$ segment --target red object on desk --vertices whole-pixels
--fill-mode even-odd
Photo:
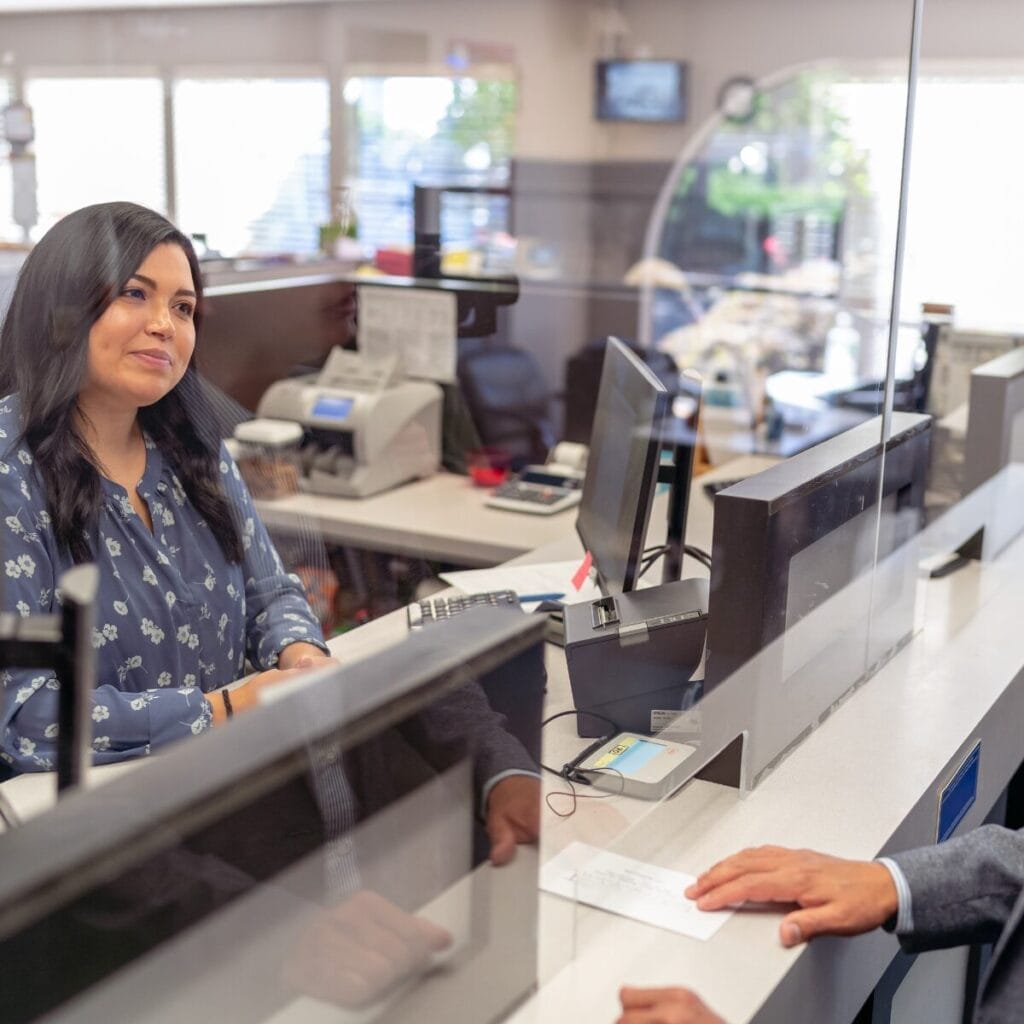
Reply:
[[[510,454],[501,449],[488,447],[483,447],[466,452],[466,461],[468,473],[475,485],[482,487],[494,487],[499,485],[508,477],[510,469]]]
[[[374,265],[385,274],[396,276],[413,276],[413,253],[411,248],[382,248],[377,250],[374,259]]]

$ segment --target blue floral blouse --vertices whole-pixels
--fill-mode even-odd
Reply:
[[[233,461],[222,447],[219,466],[227,496],[236,510],[244,548],[243,563],[229,564],[211,530],[187,498],[177,475],[147,438],[147,462],[137,491],[149,506],[153,532],[133,509],[125,488],[101,478],[105,497],[93,546],[100,577],[93,642],[97,656],[97,683],[92,706],[94,762],[105,763],[147,755],[151,750],[211,727],[210,707],[201,694],[226,684],[246,673],[246,658],[259,669],[273,668],[284,646],[300,640],[324,647],[321,629],[307,602],[299,578],[286,573]],[[16,442],[21,430],[17,396],[0,399],[0,609],[25,615],[55,612],[61,603],[56,581],[73,564],[68,552],[58,549],[30,451]],[[3,690],[0,776],[55,768],[58,682],[52,672],[1,667]]]

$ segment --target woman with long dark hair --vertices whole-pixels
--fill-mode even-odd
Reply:
[[[99,663],[92,710],[95,760],[99,763],[139,756],[175,739],[195,733],[254,703],[259,689],[285,678],[280,669],[303,667],[327,656],[322,635],[296,577],[286,574],[205,406],[193,359],[202,308],[202,281],[191,242],[160,214],[130,203],[108,203],[82,209],[61,220],[36,246],[23,266],[0,336],[0,421],[0,608],[24,615],[53,612],[60,602],[56,581],[75,562],[96,561],[101,577],[94,642]],[[0,775],[53,768],[59,684],[51,672],[4,671]],[[263,671],[228,696],[221,688],[244,674],[246,658]]]

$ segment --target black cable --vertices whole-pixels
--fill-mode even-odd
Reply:
[[[617,723],[602,714],[586,710],[570,709],[550,716],[542,721],[541,729],[558,718],[574,715],[587,714],[611,726],[612,732],[600,738],[586,748],[576,757],[564,765],[560,771],[540,762],[541,769],[564,780],[568,787],[568,791],[552,791],[545,796],[545,803],[554,814],[564,818],[572,816],[576,812],[578,799],[604,799],[617,794],[608,792],[599,794],[595,793],[586,794],[577,792],[574,783],[592,785],[589,780],[576,772],[577,765],[621,730]],[[553,796],[563,796],[572,799],[571,809],[565,812],[557,810],[550,801]]]
[[[683,546],[683,552],[706,567],[710,572],[711,566],[711,556],[705,550],[689,544]]]
[[[654,563],[668,551],[668,545],[662,545],[657,547],[653,547],[643,550],[642,555],[650,555],[641,562],[638,572],[638,577],[644,576]],[[711,567],[711,556],[702,549],[692,545],[683,545],[683,552],[698,562],[710,571]]]

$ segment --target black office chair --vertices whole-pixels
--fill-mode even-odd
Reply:
[[[458,376],[467,409],[479,435],[481,444],[501,448],[508,452],[516,469],[533,462],[544,462],[556,439],[554,425],[551,418],[551,395],[539,365],[530,353],[517,348],[486,346],[459,355]]]
[[[602,338],[594,341],[567,359],[565,369],[565,409],[564,440],[586,444],[590,444],[591,434],[607,339]],[[626,344],[641,357],[665,385],[671,394],[679,392],[679,372],[671,355],[656,349],[643,350],[627,339]]]

